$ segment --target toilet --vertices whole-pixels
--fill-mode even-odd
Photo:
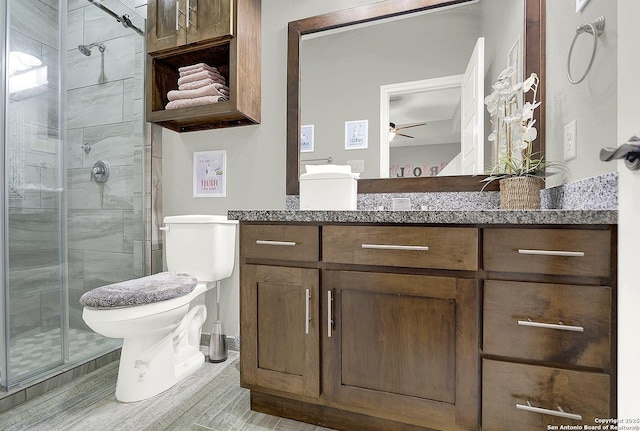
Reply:
[[[116,398],[122,402],[136,402],[152,397],[168,389],[201,367],[206,357],[200,350],[200,337],[202,326],[208,314],[201,295],[232,274],[234,264],[237,221],[214,215],[165,216],[164,221],[165,240],[164,244],[167,272],[96,288],[82,295],[80,302],[83,306],[83,320],[92,330],[106,337],[123,339],[116,389]]]

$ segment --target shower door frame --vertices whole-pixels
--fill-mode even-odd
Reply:
[[[65,45],[66,40],[67,4],[65,0],[58,0],[57,32],[58,38],[58,74],[56,105],[58,120],[56,126],[58,146],[56,156],[58,172],[57,181],[59,191],[57,212],[58,222],[57,232],[59,281],[59,305],[60,358],[21,374],[13,373],[11,365],[11,295],[9,255],[9,195],[7,190],[8,178],[7,160],[8,138],[7,116],[10,102],[9,87],[9,75],[8,71],[11,33],[11,2],[16,0],[6,0],[0,6],[4,18],[0,24],[0,33],[2,40],[0,51],[0,60],[3,65],[1,83],[0,134],[2,147],[0,151],[0,273],[0,305],[2,313],[0,323],[0,386],[7,391],[47,372],[63,366],[68,358],[69,311],[67,273],[67,236],[66,185],[66,172],[64,158],[64,144],[66,140],[66,126],[65,106],[66,98],[65,77],[66,52]]]

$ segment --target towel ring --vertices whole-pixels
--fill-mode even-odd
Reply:
[[[577,84],[583,81],[589,72],[594,61],[597,45],[598,38],[603,32],[605,24],[605,20],[604,16],[600,16],[591,22],[578,26],[569,51],[567,62],[567,76],[569,81],[573,84]],[[593,35],[593,51],[588,65],[581,78],[575,80],[571,75],[570,67],[572,52],[578,36],[583,33],[588,33]]]

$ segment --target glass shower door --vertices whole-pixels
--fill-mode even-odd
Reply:
[[[7,65],[3,98],[5,108],[4,123],[4,186],[2,191],[3,225],[4,299],[5,349],[6,371],[1,377],[2,385],[6,387],[64,362],[64,343],[66,321],[65,256],[65,224],[63,152],[63,133],[62,96],[59,68],[63,58],[60,35],[61,19],[67,8],[48,1],[9,0],[6,5],[5,37],[7,50],[4,54]]]

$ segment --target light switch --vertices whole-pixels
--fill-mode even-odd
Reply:
[[[572,160],[577,158],[577,120],[573,120],[570,124],[565,125],[564,132],[564,161]]]

